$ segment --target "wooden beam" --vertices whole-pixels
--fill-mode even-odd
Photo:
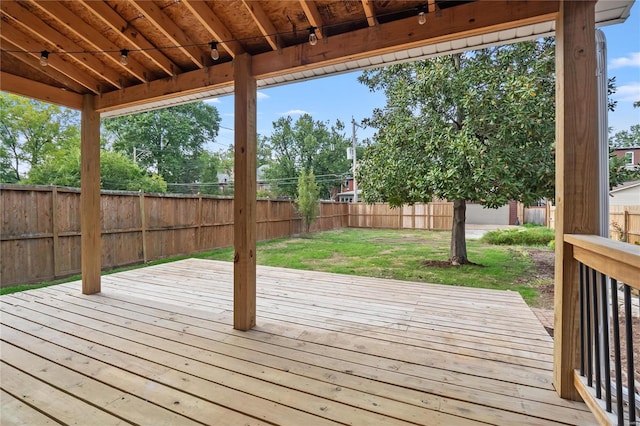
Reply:
[[[277,34],[278,32],[271,21],[258,2],[246,0],[242,0],[243,3],[256,23],[259,29],[273,50],[278,50],[278,45]]]
[[[37,1],[31,0],[31,4],[47,14],[52,19],[56,21],[68,31],[89,45],[94,50],[104,52],[103,57],[114,67],[129,74],[137,79],[141,82],[146,82],[145,74],[149,71],[134,58],[132,54],[128,59],[128,65],[122,65],[120,50],[126,47],[121,45],[119,46],[112,42],[60,3],[52,1]]]
[[[377,20],[375,16],[375,12],[374,12],[372,0],[361,0],[361,3],[368,22],[369,27],[373,27],[377,24]]]
[[[252,56],[253,76],[257,79],[270,78],[344,62],[436,43],[513,28],[521,26],[554,20],[558,9],[558,1],[528,2],[526,8],[519,3],[508,0],[498,1],[481,1],[443,10],[441,16],[427,15],[427,25],[419,25],[415,17],[379,25],[375,28],[366,28],[346,34],[332,36],[329,43],[318,43],[315,47],[306,43]],[[155,88],[152,93],[147,91],[145,85],[131,86],[124,91],[104,93],[98,101],[98,111],[114,110],[129,105],[181,96],[177,89],[195,93],[212,88],[204,80],[214,81],[217,87],[231,86],[233,82],[231,74],[206,77],[213,70],[219,70],[224,64],[209,67],[209,71],[197,70],[178,75],[174,78],[151,83]]]
[[[59,88],[30,80],[4,72],[0,72],[0,91],[11,93],[70,108],[80,110],[82,107],[82,96],[78,94]]]
[[[136,8],[144,17],[151,24],[174,44],[178,46],[178,50],[185,54],[192,62],[200,68],[204,66],[202,61],[203,51],[196,46],[194,46],[194,42],[175,24],[173,20],[166,15],[163,11],[150,1],[133,0],[129,3]]]
[[[201,1],[182,0],[182,4],[192,13],[199,22],[209,33],[215,41],[219,42],[219,45],[227,51],[234,59],[236,55],[244,53],[242,45],[237,41],[233,35],[209,7],[207,4]]]
[[[256,175],[257,136],[256,132],[257,118],[256,112],[257,94],[256,80],[251,74],[251,58],[247,53],[236,57],[234,61],[235,105],[234,127],[235,131],[235,181],[234,204],[234,328],[240,330],[249,330],[256,325]]]
[[[300,4],[311,26],[316,28],[315,32],[318,39],[322,39],[324,36],[322,28],[323,22],[320,14],[314,1],[310,0],[300,0]]]
[[[73,64],[62,59],[57,55],[49,55],[47,70],[53,70],[63,75],[79,84],[84,88],[83,91],[88,90],[96,94],[99,93],[98,87],[100,86],[99,81],[84,73]],[[39,63],[40,59],[40,53],[35,53],[45,48],[49,48],[48,44],[44,46],[21,32],[8,22],[3,22],[3,30],[0,34],[0,38],[3,43],[17,47]],[[8,30],[10,26],[13,30]]]
[[[81,254],[82,294],[93,294],[101,291],[101,216],[100,181],[100,114],[94,110],[94,95],[84,95],[81,119],[81,194],[80,203],[81,225]]]
[[[21,51],[20,47],[3,38],[2,40],[3,48],[8,49],[4,51],[9,55],[15,58],[34,70],[55,80],[71,92],[82,93],[86,91],[84,87],[73,80],[64,74],[51,67],[44,67],[40,64],[40,60],[39,56],[26,52],[19,52]]]
[[[436,11],[436,7],[435,0],[428,0],[428,11],[429,13],[433,13]]]
[[[555,226],[556,232],[555,281],[554,374],[554,384],[559,395],[567,399],[579,400],[580,396],[574,385],[573,370],[579,367],[579,335],[578,266],[573,257],[573,246],[564,241],[564,234],[597,234],[599,227],[599,212],[598,175],[593,172],[598,170],[598,138],[595,21],[595,1],[562,1],[556,23],[556,207]]]
[[[130,49],[139,50],[141,55],[144,55],[169,76],[173,76],[174,70],[178,70],[178,66],[168,58],[142,35],[131,27],[127,21],[122,18],[119,14],[108,5],[102,1],[84,0],[75,0],[81,3],[97,18],[110,27],[112,31],[122,35],[127,41]]]

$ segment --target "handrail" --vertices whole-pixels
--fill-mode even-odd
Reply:
[[[613,240],[595,235],[568,234],[564,235],[564,241],[573,246],[573,257],[584,264],[608,276],[624,283],[636,289],[640,290],[640,246]]]

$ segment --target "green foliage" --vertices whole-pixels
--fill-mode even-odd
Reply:
[[[329,127],[329,123],[314,120],[310,115],[306,114],[299,117],[294,123],[292,117],[283,117],[273,123],[273,133],[268,137],[262,139],[270,149],[271,160],[266,176],[274,190],[282,195],[294,198],[298,192],[297,185],[298,178],[303,170],[314,170],[319,179],[318,183],[320,194],[323,198],[329,198],[331,189],[339,185],[344,175],[349,173],[352,164],[346,157],[346,148],[350,146],[352,142],[344,135],[344,124],[338,120],[335,124]]]
[[[78,113],[55,105],[0,92],[0,182],[18,182],[25,177],[26,171],[45,162],[47,158],[58,150],[79,141]]]
[[[631,126],[630,126],[629,130],[622,130],[617,132],[609,138],[609,145],[615,148],[638,147],[640,146],[640,124],[636,124]]]
[[[556,238],[554,230],[546,227],[538,226],[522,226],[524,227],[511,228],[495,230],[487,232],[480,240],[489,244],[500,245],[538,246],[547,245]]]
[[[609,189],[612,189],[624,183],[640,179],[640,163],[634,168],[628,167],[628,161],[624,158],[618,158],[610,147],[609,162]]]
[[[130,159],[119,153],[101,150],[100,166],[101,184],[101,189],[152,192],[167,192],[167,183],[158,175],[149,175]],[[80,150],[77,146],[59,151],[50,157],[43,163],[32,168],[25,182],[31,184],[54,185],[74,187],[80,187],[80,174],[81,169],[80,158]]]
[[[316,218],[319,210],[319,206],[318,202],[319,198],[319,189],[312,169],[307,174],[307,170],[302,170],[298,180],[298,195],[295,201],[299,211],[302,215],[308,233],[311,225]]]
[[[114,150],[122,153],[132,159],[135,147],[136,161],[143,169],[156,172],[171,184],[193,183],[201,181],[203,173],[211,176],[211,170],[203,170],[204,164],[212,165],[201,160],[205,144],[214,141],[219,129],[220,118],[216,108],[201,101],[174,107],[109,119],[103,121],[103,127]],[[177,188],[185,188],[178,185]]]

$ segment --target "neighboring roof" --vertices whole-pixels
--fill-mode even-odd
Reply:
[[[150,1],[27,1],[1,0],[0,7],[2,18],[0,29],[0,89],[79,109],[84,94],[95,94],[95,107],[105,118],[233,93],[233,58],[244,53],[251,55],[258,87],[267,87],[339,73],[540,37],[553,34],[558,1],[452,0],[386,2],[376,1],[229,1],[162,0]],[[601,26],[623,21],[628,17],[633,0],[599,0],[596,5],[596,23]],[[417,24],[417,10],[428,6],[426,25]],[[313,26],[320,40],[315,46],[308,46],[309,31]],[[41,50],[49,50],[49,66],[39,65]],[[210,44],[214,40],[221,57],[214,61],[210,55]],[[128,49],[128,64],[120,63],[121,49]]]
[[[612,193],[623,191],[631,188],[640,187],[640,180],[636,181],[627,182],[623,184],[617,186],[609,192]]]
[[[612,149],[615,151],[624,151],[635,150],[640,149],[640,146],[633,146],[629,147],[616,147]]]

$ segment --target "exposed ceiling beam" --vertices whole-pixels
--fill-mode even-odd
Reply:
[[[236,55],[244,53],[243,47],[215,14],[206,3],[198,0],[182,0],[182,4],[189,9],[200,23],[220,46],[226,50],[234,59]]]
[[[57,54],[50,56],[50,62],[53,57],[66,52],[81,52],[85,50],[64,36],[14,1],[1,1],[0,8],[5,15],[11,17],[24,31],[32,36],[31,51],[49,50]],[[99,83],[82,71],[86,69],[97,77],[105,80],[114,87],[121,88],[120,75],[113,70],[107,67],[93,55],[88,53],[73,53],[65,56],[69,59],[69,66],[73,61],[80,67],[70,67],[74,70],[70,73],[57,68],[62,72],[95,93],[98,89]],[[85,82],[92,82],[91,88]],[[54,61],[56,64],[63,61]],[[11,40],[16,44],[16,40]],[[3,34],[8,31],[2,31]]]
[[[170,39],[172,43],[176,45],[180,51],[186,55],[192,62],[200,68],[204,66],[202,59],[203,54],[203,50],[194,45],[194,43],[168,16],[151,1],[131,0],[130,4],[134,6],[144,17],[151,24],[166,37]]]
[[[0,72],[0,91],[3,91],[43,101],[49,103],[63,106],[74,109],[81,109],[83,96],[60,88],[54,87],[11,74],[4,72]]]
[[[419,25],[414,17],[378,25],[375,29],[369,27],[349,33],[333,36],[327,46],[323,43],[312,47],[308,43],[284,48],[279,52],[272,51],[253,56],[253,73],[256,79],[263,79],[388,53],[473,36],[554,20],[558,10],[558,1],[529,2],[527,9],[510,0],[481,0],[442,11],[441,17],[429,13],[427,25]],[[162,99],[168,99],[205,90],[233,86],[232,72],[221,64],[209,68],[205,74],[202,69],[181,74],[172,79],[166,79],[107,93],[96,99],[96,108],[100,111],[109,111]]]
[[[259,29],[273,50],[277,50],[278,48],[277,31],[272,23],[258,2],[246,0],[243,0],[243,3],[252,16],[253,19],[256,23]]]
[[[81,3],[97,18],[110,27],[112,31],[123,36],[128,42],[128,48],[131,50],[138,50],[140,54],[145,56],[169,76],[173,76],[173,71],[179,68],[159,50],[137,31],[132,28],[127,21],[123,19],[120,15],[107,4],[102,1],[86,0],[75,0]]]
[[[368,22],[368,24],[371,28],[377,24],[377,21],[373,7],[372,0],[361,0],[362,5]]]
[[[101,33],[85,22],[64,6],[58,2],[50,1],[37,1],[31,0],[30,4],[39,8],[77,37],[81,39],[95,50],[106,52],[103,56],[110,62],[111,66],[126,72],[142,82],[144,82],[148,79],[144,77],[149,71],[134,58],[129,56],[127,65],[122,65],[120,51],[125,46],[118,46],[102,35]]]
[[[22,49],[5,38],[2,38],[2,44],[7,54],[22,62],[27,66],[42,74],[43,74],[56,81],[73,92],[81,93],[86,90],[84,87],[61,72],[50,66],[44,67],[40,64],[40,60],[38,55],[23,52]]]
[[[100,82],[90,76],[80,68],[73,63],[65,61],[58,55],[50,55],[48,60],[49,64],[47,67],[57,71],[65,75],[85,88],[96,94],[99,93]],[[0,38],[5,42],[9,42],[37,60],[39,63],[40,57],[40,53],[35,53],[49,48],[49,44],[44,44],[28,37],[8,22],[3,22],[3,29],[0,33]]]
[[[324,36],[322,29],[323,23],[321,16],[314,1],[308,0],[300,0],[300,4],[311,26],[316,28],[315,32],[318,39],[322,39]]]
[[[428,0],[428,11],[429,13],[433,13],[436,11],[436,7],[435,0]]]

